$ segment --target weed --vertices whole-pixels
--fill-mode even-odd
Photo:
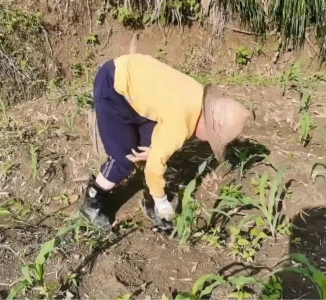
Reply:
[[[244,194],[242,190],[242,186],[238,184],[239,185],[237,185],[232,182],[228,185],[226,185],[222,187],[220,191],[220,195],[228,196],[233,197],[237,199],[243,198]]]
[[[61,194],[52,198],[53,200],[61,202],[59,203],[61,204],[65,204],[65,205],[69,203],[69,196],[64,193]]]
[[[86,39],[86,44],[89,45],[95,46],[96,44],[100,44],[99,43],[98,35],[96,34],[93,34],[89,35]]]
[[[1,164],[0,167],[0,174],[2,174],[6,177],[11,175],[13,170],[14,170],[17,165],[16,163],[12,162],[8,161],[10,162],[4,162],[0,163]]]
[[[38,163],[38,147],[37,147],[30,143],[29,148],[31,159],[31,165],[33,181],[35,183],[37,175],[38,175],[39,168]]]
[[[301,244],[301,238],[299,237],[297,237],[292,240],[291,241],[292,244],[298,246]]]
[[[191,238],[193,229],[197,222],[198,217],[200,208],[200,204],[194,199],[192,195],[196,187],[196,181],[198,177],[202,174],[207,164],[207,160],[199,166],[197,175],[186,187],[183,193],[182,204],[182,213],[176,216],[175,221],[175,227],[171,235],[173,238],[176,234],[180,239],[180,243],[185,243]]]
[[[119,229],[124,230],[124,229],[128,229],[137,228],[138,226],[138,224],[134,221],[123,221],[125,222],[121,222],[119,225]]]
[[[280,79],[280,83],[283,91],[283,97],[285,93],[287,88],[289,87],[293,88],[294,87],[299,87],[301,90],[303,82],[303,81],[302,77],[300,73],[300,63],[298,62],[294,62],[296,63],[291,64],[290,68],[287,70],[283,72],[283,74]]]
[[[164,58],[167,54],[166,50],[163,48],[162,47],[158,47],[156,51],[155,58],[159,60],[165,59]]]
[[[269,157],[265,154],[259,154],[257,153],[253,154],[249,154],[249,149],[245,148],[240,148],[242,149],[235,148],[234,151],[235,151],[235,155],[239,158],[240,162],[239,164],[240,172],[240,179],[242,179],[247,168],[247,166],[251,165],[257,158],[265,158]]]
[[[300,96],[300,105],[299,109],[300,117],[300,141],[303,146],[307,146],[310,141],[312,137],[311,134],[311,130],[315,128],[313,120],[309,113],[309,109],[312,103],[312,96],[309,92],[305,91],[305,87],[307,84],[304,80],[300,72],[300,64],[297,62],[291,65],[290,69],[284,72],[281,78],[281,82],[283,90],[283,96],[285,93],[286,89],[290,84],[290,87],[298,89]]]
[[[77,274],[75,273],[70,273],[69,275],[68,273],[67,279],[67,283],[71,286],[77,287]]]
[[[132,10],[124,6],[117,6],[111,8],[111,13],[113,17],[117,18],[119,22],[126,26],[136,26],[140,24],[145,24],[147,20],[146,21],[145,15],[143,16],[142,12],[138,10]]]
[[[25,203],[22,199],[18,198],[15,198],[8,202],[8,206],[13,216],[17,219],[22,219],[29,215],[34,210],[32,206],[28,203]]]
[[[65,113],[64,118],[66,125],[70,131],[73,131],[74,124],[74,120],[76,115],[76,113],[72,113],[74,114],[66,114]]]
[[[235,286],[235,291],[234,291],[227,296],[230,297],[237,299],[237,300],[248,299],[252,298],[253,295],[251,293],[244,291],[244,286],[245,288],[248,284],[252,284],[257,283],[257,280],[253,277],[247,276],[249,277],[243,276],[237,276],[239,277],[233,276],[231,276],[227,278],[227,282],[232,285]]]
[[[239,256],[239,257],[247,262],[253,262],[254,257],[258,250],[260,250],[262,241],[268,237],[262,230],[257,227],[252,228],[249,232],[243,231],[241,227],[237,227],[231,226],[230,228],[231,238],[233,241],[231,247],[233,248],[231,253],[235,256]]]
[[[245,47],[241,47],[236,50],[236,62],[238,66],[242,67],[248,64],[251,59],[251,55],[249,50]]]
[[[221,245],[224,244],[223,233],[220,227],[215,227],[217,228],[211,228],[207,233],[201,232],[195,234],[196,237],[201,236],[201,240],[208,243],[209,246],[212,246],[219,249],[223,246]]]
[[[77,105],[79,109],[83,109],[88,107],[90,105],[91,95],[90,97],[89,93],[79,93],[81,94],[76,94],[72,96],[76,99],[75,100]]]
[[[274,275],[272,275],[263,285],[264,287],[262,291],[262,299],[265,300],[272,300],[283,299],[282,286],[282,280],[278,277]]]
[[[0,217],[6,217],[11,215],[11,212],[7,209],[3,207],[0,207]]]
[[[78,78],[79,78],[85,74],[85,68],[82,64],[78,63],[79,64],[75,64],[71,66],[72,72],[73,70],[73,75]]]

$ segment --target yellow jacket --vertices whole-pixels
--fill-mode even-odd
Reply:
[[[182,147],[185,141],[191,137],[194,133],[201,111],[203,91],[203,86],[194,79],[159,61],[148,55],[136,54],[124,55],[115,59],[115,80],[114,87],[116,91],[130,101],[131,105],[138,114],[157,123],[153,131],[151,149],[145,168],[145,179],[150,191],[151,195],[155,197],[162,197],[166,194],[164,193],[165,183],[164,174],[167,168],[166,164],[169,158],[178,150]]]

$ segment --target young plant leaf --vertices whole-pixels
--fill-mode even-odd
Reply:
[[[22,292],[28,287],[28,283],[27,280],[25,280],[18,283],[12,288],[11,289],[6,299],[7,300],[13,300],[16,296],[18,293]]]
[[[198,295],[203,288],[205,283],[208,281],[212,281],[212,280],[216,281],[220,283],[224,283],[224,279],[219,275],[213,274],[207,274],[197,279],[197,280],[194,284],[192,290],[192,294],[194,295]]]
[[[29,265],[25,265],[27,266],[23,266],[21,269],[23,275],[26,281],[31,285],[33,284],[32,278],[31,278],[30,274],[30,270]]]
[[[0,206],[0,217],[6,217],[12,215],[12,213],[8,210],[4,208],[1,208]]]
[[[132,295],[133,294],[127,293],[126,294],[118,296],[117,299],[120,300],[127,300],[131,299]]]
[[[56,241],[55,238],[53,238],[45,243],[44,243],[39,254],[38,255],[35,261],[36,265],[43,265],[46,261],[48,257],[49,254],[54,250],[55,242]]]

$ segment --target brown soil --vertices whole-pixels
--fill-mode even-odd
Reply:
[[[83,232],[81,243],[75,243],[70,235],[64,239],[46,269],[46,277],[51,281],[60,282],[62,291],[68,289],[80,298],[113,298],[126,293],[133,293],[135,299],[160,298],[163,293],[170,298],[180,291],[190,291],[193,283],[202,275],[215,272],[225,275],[241,270],[241,274],[266,274],[268,268],[272,268],[289,253],[300,252],[304,254],[323,271],[325,250],[325,223],[323,211],[326,198],[326,182],[319,176],[313,185],[310,176],[312,163],[316,161],[325,162],[325,86],[320,85],[315,94],[313,112],[317,112],[315,135],[307,148],[299,144],[299,100],[297,92],[289,91],[283,97],[281,89],[266,83],[266,77],[274,78],[293,61],[292,55],[283,55],[276,65],[271,62],[274,41],[270,40],[264,48],[265,56],[254,57],[249,67],[242,71],[235,67],[233,50],[242,45],[252,48],[258,45],[250,37],[236,33],[228,33],[222,46],[209,57],[204,50],[207,44],[207,33],[195,26],[181,34],[178,29],[171,30],[166,37],[158,28],[144,28],[140,38],[138,52],[158,56],[158,47],[164,47],[166,54],[163,59],[176,66],[185,65],[207,70],[221,81],[223,90],[254,110],[255,117],[246,128],[246,139],[241,146],[253,153],[263,144],[276,169],[288,165],[292,167],[286,174],[286,185],[292,194],[285,200],[284,211],[298,227],[291,238],[281,238],[275,244],[268,240],[257,254],[251,267],[233,259],[227,247],[217,248],[198,242],[181,246],[178,241],[158,232],[153,232],[151,224],[142,216],[138,204],[142,189],[142,178],[136,174],[126,185],[119,187],[112,200],[113,209],[117,211],[117,230],[108,236],[93,237],[98,233]],[[87,119],[88,108],[82,108],[75,117],[71,130],[67,125],[66,114],[77,112],[78,106],[74,94],[83,94],[85,89],[88,93],[90,85],[84,82],[72,82],[71,66],[81,62],[92,70],[100,63],[108,59],[128,52],[132,32],[109,18],[103,26],[96,25],[95,16],[92,21],[92,32],[98,33],[100,44],[94,48],[85,45],[85,38],[90,34],[89,13],[82,1],[52,4],[41,1],[25,1],[24,10],[42,12],[49,31],[50,42],[56,59],[65,70],[65,81],[71,82],[57,91],[51,89],[44,98],[33,100],[29,99],[9,108],[0,131],[2,169],[0,180],[1,206],[13,199],[21,199],[22,204],[16,207],[20,214],[27,211],[22,220],[14,221],[1,218],[0,239],[0,296],[5,299],[11,286],[21,276],[20,269],[24,264],[33,261],[43,243],[53,237],[57,230],[67,224],[66,218],[75,216],[82,201],[88,174],[97,172],[100,162],[92,158]],[[221,187],[234,180],[242,184],[244,192],[253,196],[252,178],[267,170],[272,178],[277,173],[265,164],[255,163],[239,180],[239,167],[234,170],[224,178],[220,178],[214,173],[215,165],[205,177],[198,190],[197,195],[207,208],[212,208],[217,200],[213,197]],[[211,154],[208,145],[192,141],[170,161],[170,168],[179,172],[171,171],[168,180],[175,192],[178,184],[186,184],[195,176],[199,163]],[[295,298],[314,299],[318,296],[310,283],[292,274],[284,274],[284,298]],[[34,184],[29,149],[31,143],[39,148],[39,174]],[[78,288],[74,289],[65,283],[69,272],[78,273]],[[231,290],[223,288],[214,290],[213,298],[226,298]],[[101,6],[90,2],[90,16],[96,15]],[[4,163],[15,163],[10,173],[4,173]],[[64,194],[68,195],[70,201],[66,202],[54,198]],[[307,46],[301,57],[306,57],[312,50]],[[239,163],[230,150],[230,158],[235,164]],[[260,290],[254,290],[255,299],[260,297]],[[232,222],[241,219],[242,215],[233,217]],[[293,243],[300,236],[301,243]],[[18,7],[18,0],[11,5]],[[307,58],[303,66],[311,62]],[[68,95],[65,102],[62,95]],[[255,74],[254,79],[247,74]]]

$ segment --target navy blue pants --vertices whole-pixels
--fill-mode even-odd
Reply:
[[[94,82],[94,103],[98,126],[99,134],[106,152],[110,159],[102,165],[101,172],[106,179],[114,183],[118,183],[129,176],[134,168],[134,164],[126,158],[126,155],[132,154],[131,149],[139,152],[138,146],[144,146],[149,147],[151,144],[152,133],[156,123],[141,116],[135,111],[124,97],[116,92],[114,88],[114,82],[115,66],[112,59],[100,67],[96,75]]]

